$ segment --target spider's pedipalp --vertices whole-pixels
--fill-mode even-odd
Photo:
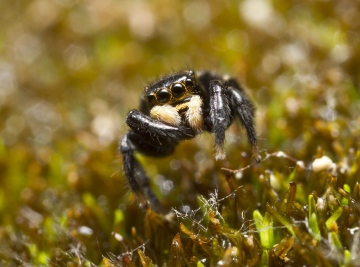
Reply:
[[[186,112],[186,118],[189,123],[190,127],[194,129],[196,132],[200,132],[202,130],[204,121],[203,118],[202,106],[203,104],[201,97],[196,95],[192,97],[187,106],[189,108]]]
[[[180,125],[181,121],[181,117],[178,112],[176,108],[169,105],[165,105],[161,106],[158,105],[153,107],[150,112],[150,116],[153,118],[161,121],[167,123],[174,125]]]

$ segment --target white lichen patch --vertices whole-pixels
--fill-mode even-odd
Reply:
[[[320,158],[315,159],[312,163],[312,169],[314,172],[318,172],[330,170],[334,170],[336,169],[336,165],[330,158],[326,156],[323,156]]]

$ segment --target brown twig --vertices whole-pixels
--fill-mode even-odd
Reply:
[[[226,168],[222,168],[223,171],[234,174],[237,173],[242,172],[247,169],[262,162],[263,162],[272,157],[282,157],[287,159],[293,162],[302,169],[308,170],[310,169],[306,167],[303,161],[299,161],[292,157],[286,154],[282,151],[279,151],[268,154],[270,153],[265,153],[265,157],[263,158],[259,161],[251,164],[239,169],[235,170],[230,169]]]

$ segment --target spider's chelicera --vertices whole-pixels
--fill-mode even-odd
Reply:
[[[253,156],[258,159],[257,137],[254,125],[254,106],[244,91],[235,79],[225,76],[219,76],[207,71],[197,72],[191,70],[171,74],[146,87],[139,110],[131,110],[126,118],[126,122],[131,129],[126,134],[120,143],[119,150],[123,158],[123,168],[131,188],[144,203],[148,203],[156,210],[161,210],[161,205],[150,187],[148,176],[134,155],[135,151],[154,157],[163,157],[172,153],[176,145],[183,140],[191,139],[203,131],[213,133],[215,140],[215,160],[225,159],[224,143],[226,130],[237,116],[246,130],[248,139],[253,149]]]

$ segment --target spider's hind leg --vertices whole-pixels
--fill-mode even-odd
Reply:
[[[248,97],[244,91],[236,81],[232,79],[229,79],[226,84],[227,84],[227,88],[230,100],[231,109],[235,111],[245,129],[246,129],[248,140],[252,147],[253,156],[258,163],[261,159],[259,153],[257,139],[256,131],[254,125],[254,118],[255,108],[251,101]]]

